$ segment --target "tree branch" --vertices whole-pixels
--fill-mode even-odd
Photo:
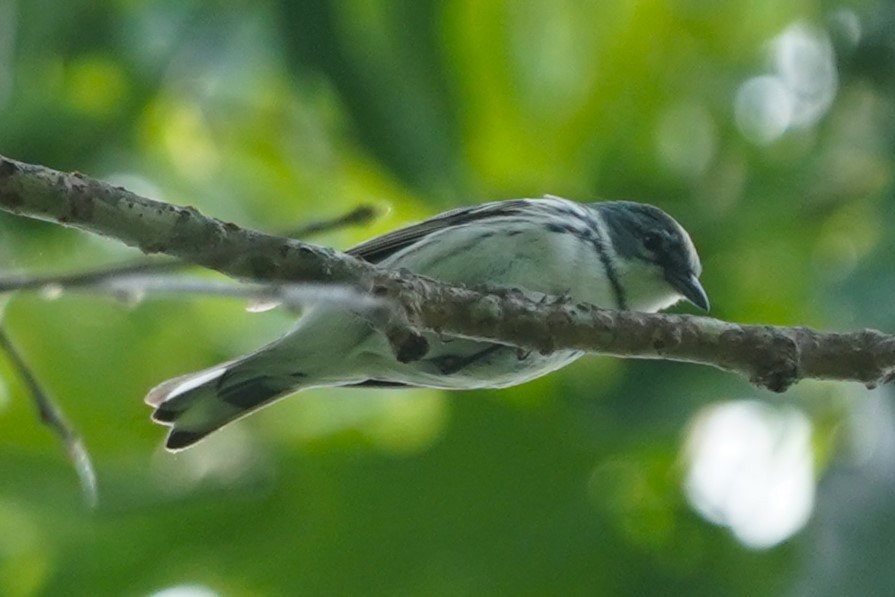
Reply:
[[[418,330],[429,330],[453,336],[492,341],[544,352],[569,349],[626,357],[656,358],[705,364],[743,375],[755,384],[778,392],[805,378],[857,381],[872,386],[895,379],[895,337],[871,330],[845,334],[822,333],[809,329],[734,324],[705,317],[609,310],[560,300],[540,304],[510,290],[458,288],[403,271],[387,271],[331,249],[246,229],[202,215],[195,209],[154,201],[77,173],[69,174],[0,157],[0,209],[111,237],[149,253],[165,253],[246,280],[300,283],[349,284],[396,307],[379,319],[400,360],[409,361],[423,357],[427,345]]]
[[[98,495],[96,474],[87,450],[80,436],[64,415],[61,409],[39,382],[29,366],[1,325],[0,328],[0,350],[6,353],[12,365],[30,393],[41,420],[58,437],[74,467],[80,481],[85,501],[90,508],[97,506]]]

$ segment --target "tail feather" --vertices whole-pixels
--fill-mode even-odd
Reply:
[[[148,393],[145,401],[155,408],[152,419],[170,428],[165,447],[173,451],[187,448],[221,427],[300,389],[315,387],[361,383],[368,379],[365,362],[356,362],[356,352],[372,334],[369,325],[358,317],[348,316],[337,308],[338,317],[332,317],[333,309],[319,307],[306,314],[292,332],[250,354],[216,366],[162,383]]]
[[[196,400],[198,394],[190,391],[216,380],[226,372],[229,363],[225,363],[209,369],[185,375],[163,382],[152,389],[145,398],[145,402],[156,409],[151,416],[153,420],[160,423],[172,423],[179,412],[186,410],[192,402]]]
[[[255,374],[244,362],[231,362],[202,371],[177,378],[164,382],[150,391],[145,401],[155,408],[151,419],[171,428],[166,441],[166,448],[173,451],[187,448],[221,427],[258,409],[295,389],[301,382],[302,375],[275,377]]]

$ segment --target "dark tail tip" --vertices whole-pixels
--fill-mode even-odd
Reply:
[[[173,429],[169,434],[166,441],[166,449],[173,451],[184,449],[194,444],[206,436],[208,432],[199,432]]]
[[[164,406],[160,406],[151,415],[152,420],[159,423],[168,424],[173,423],[177,418],[180,413],[179,411],[172,409],[164,408]]]

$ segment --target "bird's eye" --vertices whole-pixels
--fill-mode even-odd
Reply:
[[[659,234],[653,233],[647,233],[643,238],[643,244],[646,249],[652,252],[658,252],[662,245],[662,240]]]

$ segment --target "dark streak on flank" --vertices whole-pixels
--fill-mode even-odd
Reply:
[[[545,229],[550,232],[571,234],[584,241],[590,242],[596,251],[603,266],[606,276],[610,283],[615,299],[617,309],[622,310],[627,309],[626,295],[609,255],[609,251],[600,235],[600,229],[595,221],[589,218],[583,219],[580,213],[568,212],[570,216],[580,220],[584,219],[586,228],[582,230],[568,223],[552,221],[544,225]]]
[[[400,382],[394,382],[383,380],[377,380],[369,380],[362,382],[348,385],[343,387],[370,388],[410,388],[416,386]]]
[[[627,310],[627,305],[626,294],[618,278],[618,276],[608,252],[608,249],[605,244],[605,239],[601,238],[601,230],[596,221],[590,221],[590,227],[594,234],[591,240],[593,246],[598,255],[611,286],[616,300],[617,309],[622,310]]]
[[[497,344],[492,344],[480,351],[467,356],[462,356],[454,354],[447,354],[428,360],[444,375],[452,375],[481,360],[500,349],[505,349],[508,347]]]

